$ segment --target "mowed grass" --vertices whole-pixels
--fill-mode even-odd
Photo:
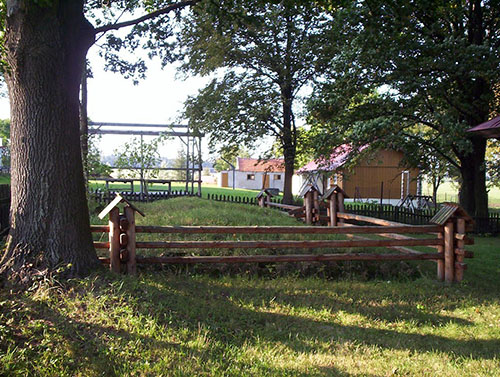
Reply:
[[[260,191],[261,190],[236,189],[220,187],[214,185],[202,184],[202,197],[206,199],[208,195],[217,195],[221,196],[224,195],[227,197],[255,198]],[[110,183],[109,186],[111,190],[121,191],[119,190],[130,191],[131,187],[130,184],[116,183]],[[168,185],[153,184],[147,187],[150,192],[156,191],[165,191],[168,189]],[[105,184],[98,181],[90,181],[90,188],[94,190],[98,189],[105,190]],[[185,184],[173,183],[171,186],[173,191],[185,191]],[[140,187],[137,182],[134,186],[134,191],[139,191]],[[198,188],[196,183],[194,187],[194,192],[198,193]],[[189,185],[189,190],[191,190],[191,185]]]
[[[15,376],[374,376],[498,376],[500,372],[499,238],[477,238],[476,245],[467,247],[477,253],[468,266],[463,284],[448,286],[434,281],[434,264],[428,261],[417,278],[400,278],[368,279],[362,274],[339,279],[324,279],[313,271],[308,275],[297,274],[292,264],[287,273],[280,275],[253,273],[212,273],[191,268],[141,269],[138,278],[112,275],[103,270],[89,277],[59,284],[50,279],[22,292],[0,291],[0,375]],[[253,207],[175,198],[168,204],[138,204],[148,214],[141,222],[160,223],[232,225],[236,222],[255,225],[288,224],[290,219],[278,212]]]
[[[437,198],[438,202],[458,202],[458,185],[453,182],[447,181],[440,185],[438,189]],[[488,204],[490,208],[500,208],[500,187],[490,187],[488,190]],[[432,195],[432,188],[428,184],[424,183],[423,186],[423,195]]]

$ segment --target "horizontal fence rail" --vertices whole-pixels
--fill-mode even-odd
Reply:
[[[443,227],[438,225],[421,225],[417,226],[405,225],[396,225],[394,226],[377,227],[371,226],[343,227],[336,228],[332,227],[289,226],[136,226],[136,233],[195,234],[360,234],[367,233],[371,234],[388,233],[438,233],[442,231]],[[91,225],[92,232],[109,232],[109,225]]]
[[[90,227],[92,232],[109,232],[109,242],[94,241],[95,248],[109,248],[110,258],[100,258],[105,263],[109,263],[111,271],[120,272],[124,263],[128,272],[135,275],[136,263],[230,263],[261,262],[293,262],[351,260],[367,261],[372,260],[432,260],[437,262],[437,275],[439,280],[449,283],[462,280],[466,265],[463,259],[473,257],[472,253],[464,249],[464,245],[472,243],[472,239],[467,238],[466,233],[474,222],[463,209],[453,204],[446,204],[432,220],[433,224],[421,225],[409,225],[399,222],[346,212],[344,204],[344,192],[336,186],[330,189],[325,195],[326,203],[321,203],[317,191],[312,187],[304,191],[304,207],[294,207],[288,211],[290,215],[300,218],[305,218],[306,224],[326,226],[135,226],[135,212],[143,213],[123,197],[118,196],[101,212],[100,217],[109,215],[109,225],[98,225]],[[197,249],[265,249],[282,250],[274,255],[233,255],[159,256],[144,257],[136,255],[136,249],[175,249],[180,250]],[[278,240],[235,240],[237,234],[274,234],[346,235],[348,239]],[[163,234],[186,235],[213,234],[231,236],[232,240],[189,240],[147,241],[137,240],[137,234]],[[399,252],[387,254],[360,253],[284,254],[289,249],[362,248],[375,248],[377,247]],[[270,194],[264,189],[257,197],[259,206],[266,207],[272,204]],[[409,246],[431,247],[438,250],[432,253],[409,248]],[[117,205],[121,202],[125,202],[124,213],[120,214]],[[408,235],[426,235],[431,237],[412,237]],[[326,216],[322,215],[321,210],[326,210]],[[369,226],[358,224],[369,222]],[[366,236],[382,237],[375,239]]]
[[[443,245],[443,239],[406,239],[404,240],[323,240],[300,241],[270,241],[266,240],[246,241],[190,241],[148,242],[136,242],[136,248],[161,248],[178,249],[201,248],[215,248],[219,249],[226,248],[287,248],[342,248],[371,247],[408,246],[436,246]]]
[[[137,257],[138,263],[163,263],[184,264],[207,263],[268,263],[291,262],[316,262],[339,261],[392,261],[415,260],[443,260],[445,256],[441,253],[431,253],[410,255],[392,254],[371,254],[349,253],[341,254],[318,254],[314,255],[308,254],[282,255],[263,255],[241,256],[186,256],[164,257]]]

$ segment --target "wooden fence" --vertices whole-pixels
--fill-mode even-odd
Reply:
[[[178,190],[166,191],[162,191],[142,193],[138,192],[119,191],[110,191],[97,189],[90,192],[90,198],[94,200],[100,204],[106,204],[115,198],[118,193],[123,197],[130,201],[143,202],[149,202],[159,200],[163,200],[172,198],[177,197],[189,197],[198,196],[198,194],[190,191]]]
[[[379,218],[391,221],[414,225],[421,225],[426,224],[434,217],[439,208],[431,209],[421,210],[389,205],[371,204],[364,204],[349,202],[345,202],[345,211],[350,213]],[[496,235],[500,234],[500,212],[495,213],[490,213],[488,217],[472,217],[476,225],[470,232],[477,234],[491,234]],[[230,195],[207,194],[207,198],[211,200],[223,202],[253,204],[259,204],[254,198],[242,197]],[[277,208],[288,212],[293,207],[298,207],[302,206],[302,200],[299,200],[295,203],[291,205],[282,205],[282,198],[268,198],[269,207]],[[323,212],[326,212],[326,208],[323,208]]]
[[[208,193],[207,195],[207,199],[210,200],[222,202],[238,203],[249,204],[255,205],[257,202],[256,198],[252,197],[244,196],[237,196],[221,194],[212,194]]]
[[[135,275],[137,263],[191,264],[196,263],[253,263],[345,261],[432,260],[437,262],[437,279],[448,282],[461,281],[465,267],[464,258],[472,257],[472,253],[465,251],[463,245],[470,242],[465,233],[468,219],[454,215],[456,211],[450,211],[441,217],[445,224],[409,225],[340,211],[330,212],[330,227],[294,226],[135,226],[135,207],[126,200],[118,196],[99,216],[109,215],[109,224],[91,226],[92,232],[107,232],[110,239],[106,242],[94,242],[95,248],[109,249],[109,258],[101,258],[103,263],[109,263],[111,270],[118,273],[122,270]],[[269,255],[193,256],[143,257],[136,254],[137,249],[222,249],[245,248],[274,249],[361,248],[381,247],[393,249],[398,253],[338,253]],[[237,240],[237,234],[299,234],[346,235],[351,239],[343,240],[251,240],[245,241]],[[141,233],[156,234],[215,234],[229,236],[231,240],[212,240],[137,241],[137,235]],[[413,246],[426,246],[435,248],[437,252],[423,252],[410,248]],[[120,214],[117,205],[121,201],[126,202],[124,213]],[[343,204],[336,194],[334,207],[342,209]],[[353,221],[369,223],[368,227],[348,223]],[[380,235],[383,239],[369,239],[369,235]],[[427,235],[426,239],[407,235]]]

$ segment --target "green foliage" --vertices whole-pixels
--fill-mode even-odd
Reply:
[[[216,159],[214,166],[215,170],[219,172],[226,170],[230,170],[231,168],[228,162],[232,164],[236,168],[236,161],[237,157],[246,158],[251,158],[250,152],[246,148],[238,146],[225,147],[220,154]]]
[[[186,157],[186,153],[184,149],[179,149],[176,157],[173,164],[173,167],[179,169],[186,168],[186,164],[187,160]],[[184,170],[175,170],[174,173],[175,179],[184,180],[188,179],[187,178],[186,171]]]
[[[472,169],[483,170],[484,142],[472,138],[465,130],[487,120],[497,107],[494,101],[494,87],[500,80],[500,52],[495,46],[500,45],[498,6],[497,1],[464,2],[433,0],[416,2],[404,0],[394,2],[376,1],[362,1],[344,5],[335,15],[337,36],[331,46],[331,68],[322,84],[317,86],[309,105],[311,122],[318,128],[316,142],[325,148],[348,140],[354,143],[378,142],[383,145],[391,144],[408,146],[413,143],[409,154],[423,152],[444,160],[455,169],[462,169],[464,187],[484,204],[484,175],[477,173],[472,177],[463,175]],[[473,210],[473,203],[468,203]]]
[[[168,139],[164,134],[153,139],[149,142],[145,142],[138,137],[133,138],[130,142],[126,142],[120,149],[116,149],[113,153],[117,158],[114,165],[119,169],[119,174],[128,177],[134,178],[141,174],[140,173],[143,168],[143,178],[148,179],[157,178],[159,171],[158,167],[161,160],[159,152],[159,147]]]
[[[489,183],[494,186],[500,187],[500,141],[497,139],[493,139],[488,141],[488,147],[486,153],[486,162],[487,170],[489,174]]]
[[[2,142],[3,150],[2,148],[1,163],[1,167],[10,167],[10,119],[0,119],[0,138]]]
[[[301,99],[299,93],[326,69],[323,52],[325,46],[329,43],[330,29],[330,17],[316,5],[305,2],[288,1],[278,2],[237,0],[216,5],[202,2],[183,23],[178,43],[179,56],[183,58],[183,71],[205,75],[216,72],[216,78],[196,95],[186,101],[184,114],[194,128],[210,134],[210,148],[219,152],[239,146],[252,148],[266,136],[274,138],[279,144],[287,164],[286,169],[290,170],[295,163],[298,128],[295,122],[295,110]],[[291,195],[291,181],[285,179],[285,196]]]
[[[96,144],[97,140],[95,139],[100,139],[101,135],[89,135],[88,140],[87,166],[88,172],[88,177],[108,177],[111,175],[112,169],[109,165],[101,162],[101,153]]]

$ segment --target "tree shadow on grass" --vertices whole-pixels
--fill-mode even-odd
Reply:
[[[180,342],[171,342],[157,339],[151,336],[146,336],[124,330],[112,325],[105,325],[93,323],[85,318],[85,311],[79,316],[68,317],[61,311],[42,302],[36,301],[26,297],[9,297],[24,307],[23,316],[27,316],[32,321],[42,321],[45,326],[29,338],[21,335],[15,336],[18,349],[25,349],[36,350],[46,332],[52,332],[53,337],[67,345],[63,361],[52,362],[61,372],[54,375],[74,375],[75,372],[103,376],[120,376],[129,375],[130,371],[135,369],[137,375],[154,376],[158,375],[167,376],[173,375],[177,365],[158,374],[155,370],[143,372],[132,364],[141,360],[140,356],[124,356],[117,350],[110,350],[110,344],[119,345],[125,347],[132,347],[139,344],[142,350],[158,349],[177,354],[179,363],[187,362],[192,359],[205,360],[215,359],[244,373],[231,375],[252,375],[281,376],[296,376],[300,377],[313,376],[353,376],[339,370],[333,366],[319,368],[313,372],[309,371],[305,372],[286,366],[271,366],[265,363],[255,369],[253,363],[249,363],[239,360],[224,360],[224,356],[227,351],[227,345],[233,343],[223,335],[216,336],[220,327],[210,325],[210,338],[220,341],[208,349],[201,350]],[[178,331],[188,326],[194,338],[199,331],[200,323],[189,323],[181,321],[175,326]],[[33,376],[40,370],[44,370],[43,374],[51,372],[51,369],[35,368],[31,370]],[[146,316],[151,314],[145,305],[146,310],[138,310],[137,314]],[[32,363],[38,363],[37,354],[33,354],[30,358]],[[179,312],[179,319],[186,318],[179,311],[177,306],[171,309]],[[131,292],[125,289],[121,292],[124,298]],[[109,292],[96,290],[95,295],[106,294]],[[175,375],[192,375],[189,370]],[[152,365],[161,360],[145,360]],[[157,318],[157,325],[167,325]],[[244,370],[251,370],[251,374],[245,374]],[[5,372],[0,367],[0,376]],[[137,303],[144,302],[141,298]],[[241,346],[243,342],[237,342]],[[372,377],[376,375],[367,375]]]
[[[358,314],[372,320],[409,322],[413,325],[438,325],[451,322],[460,326],[473,325],[459,318],[438,314],[420,312],[412,305],[399,302],[390,302],[384,307],[358,301],[354,303],[348,299],[348,288],[342,287],[334,298],[313,288],[299,289],[299,293],[290,293],[290,288],[270,284],[245,284],[243,279],[234,279],[238,284],[231,284],[231,279],[170,276],[156,277],[152,274],[143,274],[139,279],[107,276],[98,278],[99,283],[90,290],[88,285],[77,289],[73,294],[81,301],[89,294],[96,299],[100,297],[113,297],[103,310],[109,310],[114,317],[120,314],[112,307],[121,303],[134,311],[134,318],[150,318],[158,328],[171,330],[174,334],[187,332],[186,339],[172,342],[153,336],[143,336],[137,328],[114,324],[110,321],[103,324],[90,318],[85,307],[68,317],[62,308],[23,298],[32,318],[48,321],[52,326],[51,330],[68,345],[73,360],[63,362],[68,370],[87,370],[98,375],[122,375],[140,361],[140,355],[122,355],[119,350],[110,350],[110,344],[126,347],[137,347],[142,350],[167,349],[167,353],[176,355],[179,363],[188,362],[201,363],[194,368],[204,368],[206,364],[219,363],[222,369],[236,368],[241,371],[252,370],[246,375],[343,376],[353,375],[332,366],[318,365],[306,372],[288,365],[271,365],[263,362],[256,366],[253,357],[232,359],[230,350],[244,353],[248,347],[259,352],[263,344],[280,344],[290,358],[302,354],[332,353],[343,344],[359,344],[391,350],[407,350],[413,352],[439,352],[476,359],[492,359],[498,357],[499,340],[453,339],[433,334],[408,333],[390,329],[342,324],[335,315],[343,313]],[[190,346],[187,339],[196,339],[202,328],[210,342],[207,348]],[[356,292],[358,297],[375,295],[368,287],[366,292]],[[321,320],[313,313],[325,311],[327,319]],[[27,343],[31,339],[20,339],[18,344]],[[174,371],[182,366],[170,364]],[[169,368],[165,375],[174,374]],[[162,360],[150,360],[154,364]],[[299,280],[296,287],[302,288]],[[360,371],[360,375],[366,375],[365,371]],[[387,307],[393,308],[389,314]]]
[[[208,329],[213,329],[211,336],[222,341],[229,341],[239,346],[250,337],[257,335],[260,339],[281,342],[298,352],[315,352],[309,345],[309,340],[317,340],[325,342],[352,342],[378,346],[383,348],[425,352],[437,351],[477,359],[497,359],[500,340],[471,339],[467,340],[453,339],[433,334],[425,334],[409,333],[393,330],[344,325],[337,322],[316,320],[300,316],[272,313],[273,309],[262,303],[275,302],[283,307],[288,307],[291,313],[298,312],[301,308],[308,307],[321,312],[325,307],[324,302],[329,302],[330,297],[314,298],[315,293],[294,295],[284,294],[280,288],[233,287],[225,285],[210,284],[205,281],[181,279],[178,283],[173,277],[164,288],[156,286],[156,291],[152,291],[150,299],[156,302],[169,302],[169,308],[186,324],[203,323]],[[460,326],[473,325],[466,320],[446,315],[420,312],[412,306],[400,303],[391,303],[393,312],[388,315],[385,307],[364,307],[361,303],[354,306],[345,301],[338,301],[331,306],[332,313],[341,312],[364,315],[372,320],[392,321],[397,312],[397,320],[411,322],[412,326],[429,325],[437,326],[451,322]],[[300,341],[290,341],[289,334],[295,331],[300,332]]]

